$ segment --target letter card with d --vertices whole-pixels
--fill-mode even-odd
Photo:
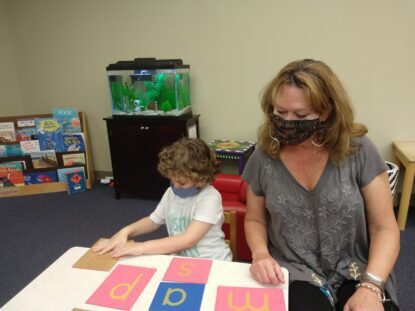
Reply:
[[[210,271],[212,265],[212,261],[207,259],[200,259],[181,257],[174,257],[171,261],[169,266],[163,278],[163,281],[180,282],[185,283],[189,283],[206,284],[207,282]]]
[[[111,273],[85,303],[89,304],[124,310],[130,310],[154,274],[157,269],[125,265],[117,265]]]

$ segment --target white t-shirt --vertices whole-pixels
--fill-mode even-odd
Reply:
[[[212,225],[210,229],[200,241],[190,249],[184,250],[177,254],[181,256],[227,260],[232,261],[232,254],[229,247],[224,240],[224,234],[222,230],[222,226],[224,219],[221,195],[213,186],[210,185],[203,187],[197,195],[190,197],[182,198],[174,194],[170,186],[167,190],[153,213],[149,216],[152,221],[160,225],[164,224],[166,225],[169,236],[173,236],[181,234],[186,231],[188,227],[193,220],[201,221]]]

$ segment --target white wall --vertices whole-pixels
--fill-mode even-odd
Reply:
[[[337,72],[347,88],[354,103],[357,119],[369,126],[369,133],[386,159],[391,159],[391,141],[399,139],[414,139],[415,97],[415,6],[412,1],[366,0],[313,0],[286,1],[276,0],[212,0],[208,1],[176,0],[125,0],[121,1],[105,0],[3,0],[13,45],[25,113],[44,113],[57,106],[73,106],[87,113],[94,154],[96,170],[111,170],[104,118],[111,115],[105,67],[112,62],[140,57],[181,58],[191,66],[191,87],[194,112],[200,114],[201,137],[206,140],[223,138],[247,140],[255,140],[257,130],[262,118],[259,106],[259,94],[263,87],[287,62],[302,58],[314,58],[325,61]]]
[[[9,29],[4,8],[4,0],[0,0],[0,116],[21,115],[24,111],[21,98],[16,68],[15,59],[9,33]]]

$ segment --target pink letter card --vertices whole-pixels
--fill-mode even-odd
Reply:
[[[286,311],[283,293],[283,290],[278,288],[255,288],[235,287],[219,286],[217,292],[215,311],[253,310],[262,310],[266,311],[270,310],[279,311]]]
[[[212,264],[212,260],[178,257],[174,257],[171,262],[163,278],[163,281],[178,282],[187,283],[206,284]]]
[[[152,277],[156,270],[153,268],[146,268],[134,266],[122,265],[117,265],[109,276],[104,281],[86,302],[88,304],[113,308],[123,310],[129,310],[136,301]]]

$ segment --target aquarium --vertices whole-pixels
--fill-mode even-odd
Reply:
[[[154,58],[138,58],[130,61],[121,61],[107,66],[107,71],[110,94],[112,106],[112,112],[114,116],[131,116],[135,115],[146,116],[156,115],[167,116],[177,116],[191,112],[191,107],[189,89],[189,78],[190,66],[183,64],[183,61],[179,59],[170,59],[158,60]]]

